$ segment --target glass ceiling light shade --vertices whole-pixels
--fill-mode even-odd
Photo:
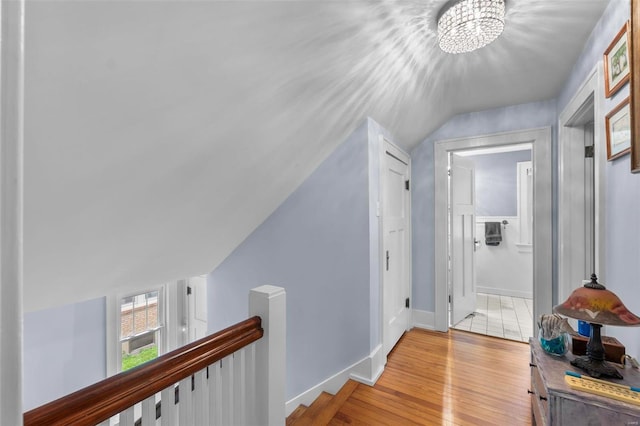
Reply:
[[[438,27],[438,40],[440,48],[446,52],[455,54],[469,52],[484,47],[498,38],[503,31],[505,20],[505,0],[452,0],[445,4],[439,13],[437,21]]]
[[[618,296],[605,288],[602,284],[598,283],[596,275],[592,274],[590,282],[572,292],[565,302],[552,308],[554,312],[573,318],[589,322],[591,327],[586,356],[578,357],[571,361],[571,364],[586,371],[591,377],[612,377],[621,379],[623,377],[613,365],[605,361],[605,353],[601,338],[601,325],[626,326],[640,326],[640,318],[627,309]]]
[[[576,319],[588,322],[602,325],[625,326],[640,326],[640,318],[626,308],[618,296],[605,288],[602,284],[598,283],[595,274],[592,274],[590,282],[581,287],[574,290],[565,302],[554,307],[554,312]]]

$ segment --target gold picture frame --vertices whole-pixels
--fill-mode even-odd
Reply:
[[[605,92],[606,97],[611,97],[630,80],[631,61],[630,60],[630,50],[629,23],[627,22],[620,30],[608,47],[604,53]]]
[[[630,100],[628,96],[610,112],[605,118],[606,126],[606,138],[607,160],[610,161],[629,153],[631,145],[631,127]]]
[[[640,100],[640,55],[636,51],[640,45],[640,0],[631,0],[630,40],[631,60],[630,105],[631,123],[631,173],[640,173],[640,120],[637,116],[640,111],[637,104]]]

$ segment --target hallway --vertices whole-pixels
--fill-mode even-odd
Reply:
[[[467,331],[516,341],[527,342],[533,334],[533,304],[532,299],[477,293],[476,311],[452,327],[458,330]]]
[[[301,407],[287,421],[287,425],[340,425],[353,424],[368,425],[377,424],[400,425],[414,424],[425,425],[518,425],[525,426],[531,424],[531,399],[527,393],[530,383],[529,348],[527,344],[453,330],[446,333],[416,329],[406,332],[391,353],[384,372],[376,384],[370,387],[350,380],[335,397],[325,394],[309,407]]]

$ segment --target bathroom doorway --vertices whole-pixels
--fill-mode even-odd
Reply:
[[[471,267],[475,285],[473,289],[474,305],[462,320],[459,314],[461,292],[456,290],[457,284],[455,278],[470,272],[462,274],[460,260],[456,258],[457,239],[455,230],[456,217],[450,221],[450,251],[452,255],[448,275],[451,279],[450,326],[457,329],[518,341],[528,341],[533,334],[533,252],[532,248],[533,200],[533,178],[532,147],[531,143],[526,143],[454,152],[456,157],[462,157],[473,164],[474,176],[475,211],[473,215],[473,256],[465,255],[466,268]],[[455,199],[456,186],[451,183],[457,179],[450,177],[450,202]],[[456,210],[452,201],[450,211]]]

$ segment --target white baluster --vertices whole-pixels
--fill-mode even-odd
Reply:
[[[192,378],[190,376],[185,379],[181,380],[179,384],[179,402],[178,406],[179,420],[179,426],[194,426],[193,417]]]
[[[194,418],[195,424],[199,426],[208,424],[209,413],[208,398],[207,373],[206,367],[204,370],[198,371],[195,375],[194,404]]]
[[[222,425],[233,425],[234,423],[232,400],[234,393],[233,370],[233,356],[228,356],[222,359],[222,402],[221,406],[222,414]]]
[[[156,422],[156,412],[155,405],[156,407],[155,395],[153,395],[142,401],[141,424],[143,426],[155,426]]]
[[[209,391],[209,401],[210,410],[209,425],[214,426],[222,426],[222,389],[221,366],[221,362],[217,362],[209,367],[209,379],[208,383]]]
[[[172,385],[161,391],[161,411],[160,424],[163,426],[175,426],[177,423],[177,412],[175,402],[175,387],[176,386]]]
[[[119,426],[133,426],[134,424],[134,406],[132,406],[121,412],[119,418]]]
[[[245,350],[243,348],[233,354],[234,363],[233,364],[233,379],[234,387],[233,398],[234,424],[242,425],[246,425],[245,408],[246,410],[245,379]]]
[[[245,348],[245,384],[246,406],[246,410],[245,424],[250,425],[254,425],[258,424],[256,417],[255,407],[255,400],[256,396],[255,391],[255,343],[253,343]]]

